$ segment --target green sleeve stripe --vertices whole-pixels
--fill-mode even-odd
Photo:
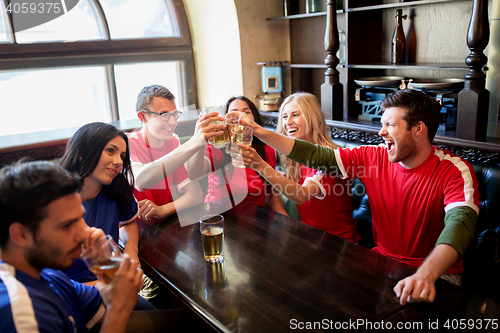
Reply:
[[[477,218],[477,214],[475,210],[467,206],[461,206],[450,209],[445,215],[444,222],[445,227],[442,232],[435,245],[442,244],[447,244],[453,247],[461,256],[464,254],[473,238],[475,233],[475,229]]]
[[[316,169],[326,168],[328,170],[334,171],[338,170],[338,166],[335,158],[334,149],[313,144],[307,141],[301,140],[296,139],[293,148],[291,152],[287,157],[299,163],[311,168]]]

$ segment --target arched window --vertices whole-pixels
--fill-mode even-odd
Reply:
[[[170,1],[144,0],[140,0],[140,6],[137,6],[138,1],[128,0],[100,0],[109,26],[112,39],[149,38],[174,37],[179,37],[181,34],[174,14],[175,12]],[[124,17],[129,18],[124,20]]]
[[[5,5],[0,8],[0,108],[2,119],[0,123],[0,136],[45,131],[79,126],[92,121],[124,121],[135,119],[135,99],[141,88],[151,84],[161,84],[169,88],[174,94],[179,107],[197,104],[197,89],[195,79],[193,54],[190,34],[182,0],[68,0],[44,1],[45,5],[49,3],[60,4],[60,16],[42,24],[19,31],[25,22],[18,12],[23,10],[18,1],[1,0]],[[43,2],[27,0],[26,11],[30,10],[29,5]]]

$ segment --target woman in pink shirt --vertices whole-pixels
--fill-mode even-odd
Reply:
[[[211,145],[207,145],[203,154],[199,154],[191,159],[188,163],[188,170],[190,175],[196,174],[196,178],[209,174],[208,179],[208,190],[205,198],[205,202],[221,202],[222,205],[227,205],[227,209],[243,204],[253,203],[263,206],[267,206],[276,211],[286,215],[286,212],[277,193],[272,188],[267,181],[253,170],[248,168],[237,168],[232,165],[231,157],[224,148],[220,149],[215,148]],[[254,103],[244,96],[240,96],[230,98],[225,105],[225,114],[236,111],[245,113],[256,122],[262,125],[262,121],[257,108]],[[253,137],[252,146],[257,155],[264,161],[274,167],[276,164],[276,151],[258,139],[259,138]],[[203,168],[198,167],[203,164]]]

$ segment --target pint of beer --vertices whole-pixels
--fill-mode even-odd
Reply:
[[[228,127],[226,126],[224,130],[224,134],[222,135],[216,136],[209,138],[209,142],[216,148],[222,148],[229,144],[230,140],[229,131]],[[225,122],[221,121],[213,121],[212,124],[222,125]],[[220,130],[217,130],[217,129],[212,131],[212,132],[216,132]]]
[[[240,168],[246,168],[243,161],[243,157],[241,153],[241,149],[237,145],[237,143],[241,143],[247,146],[251,146],[253,138],[253,129],[249,127],[240,125],[234,125],[232,129],[231,138],[232,143],[230,153],[232,160],[233,166]]]
[[[205,261],[213,263],[221,263],[224,259],[224,220],[223,216],[219,215],[209,215],[203,216],[200,220],[200,231],[202,235],[202,239],[203,243]]]
[[[231,141],[233,140],[234,132],[236,131],[240,131],[242,130],[244,126],[239,124],[239,120],[244,117],[240,115],[236,115],[234,112],[230,112],[226,115],[225,119],[225,123],[230,135]],[[239,130],[233,130],[236,126]]]
[[[209,143],[212,144],[216,148],[222,148],[229,144],[230,140],[228,127],[226,126],[225,130],[223,135],[216,136],[209,138]],[[219,116],[224,117],[224,106],[212,106],[210,107],[202,108],[200,114],[199,112],[199,117],[201,117],[208,113],[214,112],[218,112]],[[210,124],[225,125],[225,121],[214,121]],[[214,130],[211,132],[217,132],[220,130]]]
[[[102,281],[108,284],[112,281],[119,267],[123,260],[123,257],[111,257],[107,258],[102,258],[95,260],[90,264],[89,269],[92,272]]]
[[[103,282],[107,284],[111,282],[115,275],[115,274],[123,260],[118,246],[111,236],[107,234],[107,236],[100,238],[88,247],[82,250],[81,258],[92,272]]]

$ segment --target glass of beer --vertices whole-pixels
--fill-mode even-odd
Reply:
[[[243,116],[234,114],[234,112],[231,112],[226,115],[225,122],[226,126],[228,129],[230,136],[230,137],[232,141],[234,135],[233,132],[234,132],[233,128],[237,128],[236,132],[237,131],[239,131],[243,130],[244,125],[239,124],[239,120],[243,118]]]
[[[223,135],[216,136],[209,138],[209,143],[213,145],[216,148],[222,148],[229,144],[230,141],[229,132],[227,125],[225,129]],[[214,112],[218,112],[219,116],[224,117],[224,106],[212,106],[210,107],[202,108],[202,109],[199,115],[201,117],[208,113]],[[211,123],[212,124],[222,125],[223,123],[225,126],[225,122],[216,120]],[[212,132],[218,132],[217,128],[216,130],[212,130]]]
[[[230,154],[232,159],[232,163],[234,167],[245,168],[245,167],[241,150],[237,145],[237,143],[241,143],[248,146],[251,146],[253,138],[253,129],[250,127],[238,125],[239,126],[233,126],[231,135],[232,141],[231,149],[230,150]]]
[[[240,119],[244,116],[238,115],[237,116],[234,112],[230,112],[226,115],[225,120],[226,127],[228,130],[230,138],[230,142],[225,148],[225,150],[226,154],[230,154],[231,146],[232,146],[231,142],[233,142],[234,131],[233,129],[234,127],[243,128],[243,127],[244,126],[239,124],[239,119]]]
[[[118,246],[110,235],[108,235],[99,239],[87,248],[83,249],[81,256],[82,259],[88,267],[90,271],[94,273],[102,282],[109,284],[114,277],[116,272],[123,260]]]
[[[200,220],[200,231],[202,235],[203,244],[204,250],[204,256],[206,261],[212,263],[218,263],[223,262],[224,258],[224,220],[223,216],[219,215],[205,215]]]

